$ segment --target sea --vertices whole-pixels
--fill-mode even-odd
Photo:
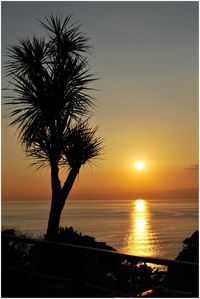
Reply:
[[[193,199],[183,200],[178,199],[174,200],[159,199],[153,200],[142,199],[128,200],[116,200],[112,199],[108,200],[74,200],[69,199],[64,207],[61,218],[60,225],[64,227],[73,227],[77,232],[94,237],[98,241],[105,242],[119,251],[125,253],[142,256],[150,256],[170,259],[174,259],[182,249],[184,239],[191,236],[194,231],[198,230],[199,224],[198,201]],[[40,237],[46,232],[50,203],[46,201],[7,201],[2,203],[2,219],[1,223],[3,228],[14,228],[33,237]]]

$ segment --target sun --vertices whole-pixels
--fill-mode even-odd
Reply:
[[[145,165],[143,161],[137,160],[134,165],[136,169],[136,170],[140,171],[144,169],[145,167]]]

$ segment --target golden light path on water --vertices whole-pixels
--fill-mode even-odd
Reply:
[[[127,240],[127,244],[125,249],[126,253],[135,255],[144,256],[159,256],[159,249],[156,245],[156,236],[151,230],[151,216],[148,205],[147,201],[143,199],[139,199],[132,201],[131,205],[130,220],[130,228]]]

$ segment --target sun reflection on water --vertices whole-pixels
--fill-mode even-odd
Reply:
[[[154,256],[158,255],[158,248],[156,248],[156,243],[155,245],[156,237],[151,230],[151,217],[147,201],[142,199],[137,199],[137,200],[131,202],[131,206],[130,221],[131,219],[129,234],[127,240],[126,252],[130,254],[146,256]]]
[[[145,201],[141,199],[139,199],[135,201],[135,210],[138,212],[144,212],[145,210]]]

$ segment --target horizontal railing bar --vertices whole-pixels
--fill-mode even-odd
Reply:
[[[145,262],[160,265],[170,266],[171,265],[181,265],[188,266],[197,267],[200,265],[197,263],[189,262],[177,260],[166,259],[150,257],[142,256],[137,256],[123,253],[116,251],[101,249],[90,247],[71,244],[66,243],[56,242],[44,240],[39,240],[22,237],[18,237],[2,233],[2,237],[20,242],[22,242],[32,244],[37,244],[50,245],[60,247],[70,248],[79,250],[86,251],[94,252],[107,255],[111,255],[120,257],[126,259],[130,259],[136,261]]]

